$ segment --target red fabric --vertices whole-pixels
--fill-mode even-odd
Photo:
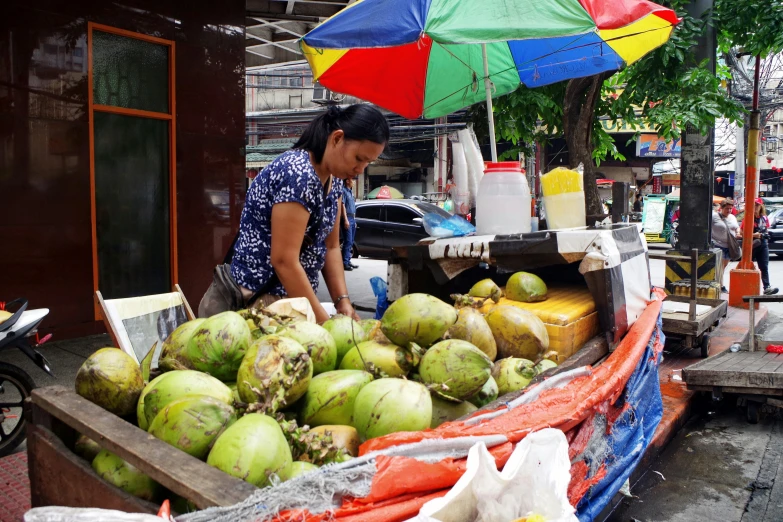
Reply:
[[[361,49],[351,49],[327,70],[318,80],[321,84],[336,92],[349,92],[353,95],[363,99],[372,99],[375,104],[410,119],[418,119],[423,112],[427,68],[432,42],[429,37],[424,34],[420,40],[411,44],[385,48]]]
[[[677,24],[680,20],[674,11],[646,0],[579,0],[581,4],[590,15],[599,29],[616,29],[630,24],[652,13],[673,24]]]
[[[589,466],[585,461],[580,461],[573,464],[571,468],[571,478],[568,489],[568,495],[569,501],[572,506],[576,506],[591,487],[601,481],[606,476],[606,469],[603,464],[593,477],[588,478]]]
[[[392,457],[380,456],[377,460],[377,471],[373,479],[372,488],[369,496],[362,499],[357,499],[357,502],[374,502],[407,494],[418,493],[435,489],[449,488],[455,484],[467,469],[467,459],[445,459],[436,463],[427,463],[405,457]],[[495,459],[498,469],[502,469],[513,451],[513,446],[510,442],[489,449]],[[399,477],[406,477],[402,481]]]
[[[776,353],[778,354],[783,353],[783,345],[768,345],[766,349],[767,353]]]

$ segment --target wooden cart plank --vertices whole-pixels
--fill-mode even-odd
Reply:
[[[90,438],[106,449],[116,454],[170,490],[192,501],[201,509],[214,506],[227,506],[240,502],[258,490],[255,486],[224,473],[183,452],[174,450],[168,445],[127,422],[79,396],[73,391],[61,386],[34,389],[32,396],[34,423],[38,408]]]
[[[721,386],[720,389],[722,393],[731,394],[738,394],[761,395],[783,397],[783,389],[761,388],[739,387]],[[713,392],[716,387],[712,386],[692,385],[688,385],[687,389],[694,391]]]
[[[38,507],[55,505],[69,507],[74,507],[110,509],[134,513],[157,513],[159,507],[137,498],[119,489],[100,478],[92,469],[88,462],[78,457],[69,450],[50,430],[27,423],[27,445],[32,507]]]

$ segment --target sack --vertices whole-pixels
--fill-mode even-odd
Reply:
[[[518,444],[501,472],[497,471],[495,459],[489,452],[483,441],[470,448],[465,473],[446,496],[429,501],[421,509],[418,516],[407,522],[508,522],[536,515],[550,522],[579,522],[568,499],[568,489],[571,465],[568,454],[568,443],[562,431],[552,428],[546,428],[529,435]]]
[[[210,286],[200,301],[198,311],[198,317],[205,318],[212,316],[225,311],[234,311],[239,310],[245,307],[245,301],[240,288],[233,279],[230,272],[230,264],[221,264],[216,266],[213,272],[213,280]]]

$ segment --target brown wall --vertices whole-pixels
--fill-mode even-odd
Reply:
[[[27,296],[31,308],[48,307],[52,311],[43,326],[55,329],[59,338],[99,331],[94,321],[89,172],[89,141],[86,34],[88,21],[171,40],[176,43],[176,61],[178,254],[179,282],[194,309],[211,279],[211,269],[221,260],[238,224],[244,198],[244,59],[244,0],[145,1],[127,0],[119,4],[100,0],[5,0],[0,17],[0,302]],[[219,208],[210,203],[210,195],[224,196],[226,203]]]

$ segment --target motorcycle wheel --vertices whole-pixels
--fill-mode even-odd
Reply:
[[[15,449],[26,438],[25,427],[25,421],[23,413],[24,400],[30,396],[35,386],[33,379],[22,369],[7,363],[0,363],[0,457],[11,454]]]

